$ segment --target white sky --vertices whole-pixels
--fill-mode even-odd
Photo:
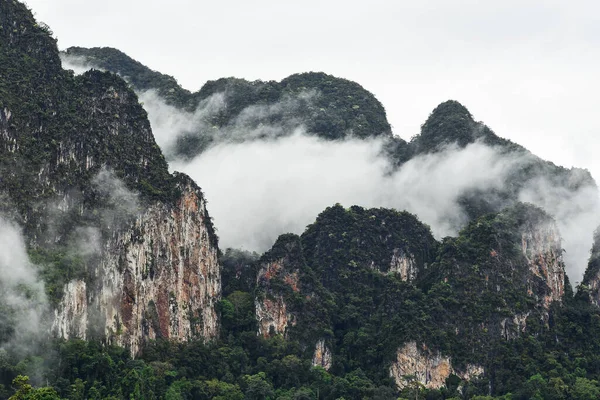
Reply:
[[[94,2],[77,0],[27,0],[38,19],[47,23],[58,37],[60,49],[75,45],[116,47],[153,69],[172,75],[186,88],[197,91],[206,80],[234,76],[248,79],[279,80],[295,72],[320,71],[356,81],[375,94],[385,107],[395,133],[407,139],[414,135],[436,105],[448,99],[456,99],[500,135],[523,145],[538,155],[562,165],[588,168],[600,179],[600,163],[593,154],[600,131],[600,120],[597,116],[600,105],[600,1],[507,0],[493,2],[472,0],[434,1],[375,0],[367,1],[315,0],[291,1],[259,0],[251,1],[227,0],[216,2],[181,0],[107,0]]]

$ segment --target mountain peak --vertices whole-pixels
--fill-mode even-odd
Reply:
[[[441,103],[434,109],[430,115],[426,124],[430,121],[434,120],[438,120],[441,118],[455,117],[464,118],[473,121],[472,115],[466,107],[459,102],[455,100],[448,100]]]
[[[421,128],[421,135],[416,138],[417,147],[419,152],[428,152],[437,150],[451,143],[455,143],[462,148],[476,139],[477,125],[467,108],[457,101],[453,100],[449,100],[442,103],[435,108]]]

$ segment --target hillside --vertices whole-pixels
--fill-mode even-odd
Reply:
[[[226,106],[207,116],[207,120],[179,138],[173,156],[192,158],[206,149],[211,143],[230,138],[221,138],[222,132],[214,134],[214,130],[230,130],[242,123],[244,130],[252,131],[263,125],[283,126],[290,130],[304,125],[307,132],[329,140],[341,139],[347,136],[355,136],[361,138],[375,136],[391,136],[391,130],[383,106],[372,94],[354,82],[322,73],[313,72],[291,75],[280,82],[270,81],[249,81],[232,77],[206,82],[198,92],[191,93],[181,88],[173,78],[151,70],[116,49],[71,47],[62,53],[66,60],[117,73],[126,79],[138,93],[153,90],[168,104],[187,111],[193,111],[214,96],[223,94]],[[286,132],[264,130],[254,133],[260,137],[291,134]]]
[[[10,219],[7,230],[18,224],[22,229],[29,257],[38,267],[48,304],[37,316],[41,337],[51,331],[59,337],[95,338],[124,346],[135,356],[142,344],[159,336],[176,340],[209,339],[218,335],[218,318],[215,307],[220,295],[220,273],[217,261],[218,241],[200,188],[185,174],[169,174],[165,160],[153,137],[147,117],[135,94],[121,78],[106,72],[92,71],[77,77],[62,69],[56,44],[46,27],[38,25],[23,4],[4,0],[0,4],[1,25],[0,79],[0,195],[3,215]],[[19,265],[28,261],[5,260],[10,291],[28,297],[19,283]],[[3,330],[1,343],[19,340],[19,329],[9,323]]]

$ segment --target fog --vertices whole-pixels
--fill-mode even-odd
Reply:
[[[44,317],[48,310],[48,304],[45,294],[43,281],[39,278],[37,267],[31,263],[27,254],[24,240],[20,228],[13,222],[0,215],[0,241],[2,248],[0,252],[0,302],[2,309],[0,313],[0,324],[3,329],[15,329],[10,337],[4,337],[5,341],[0,343],[0,347],[9,349],[13,352],[24,354],[33,349],[37,344],[39,339],[48,333],[48,322]]]
[[[298,93],[294,98],[289,96],[274,104],[249,106],[224,126],[219,128],[209,125],[210,118],[227,108],[227,92],[216,93],[201,102],[194,112],[184,112],[168,104],[153,91],[138,93],[149,117],[157,142],[170,160],[170,169],[188,173],[204,190],[223,248],[231,247],[260,252],[267,250],[280,234],[287,232],[301,233],[328,206],[339,203],[345,206],[386,207],[412,212],[430,227],[437,238],[456,234],[468,221],[458,201],[466,194],[493,189],[503,190],[520,168],[535,161],[535,156],[528,153],[509,153],[478,142],[461,149],[450,146],[437,153],[417,156],[394,171],[382,149],[386,143],[381,140],[361,140],[350,137],[343,141],[324,141],[305,131],[302,119],[288,117],[298,106],[312,101],[319,93],[314,91]],[[593,232],[600,222],[599,200],[596,188],[585,186],[571,191],[568,184],[557,185],[551,176],[539,176],[526,184],[518,195],[519,200],[538,205],[555,217],[562,235],[567,271],[573,283],[579,282],[585,270],[591,247]],[[192,160],[178,158],[173,146],[178,138],[189,133],[207,137],[212,145]],[[574,169],[570,176],[576,180],[582,174]],[[69,59],[63,59],[66,68],[73,68]],[[500,207],[510,204],[494,204]],[[274,115],[281,118],[267,118]]]

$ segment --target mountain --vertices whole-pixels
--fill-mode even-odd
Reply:
[[[597,234],[583,282],[575,294],[566,274],[559,218],[573,219],[581,204],[573,204],[560,216],[523,200],[523,191],[542,179],[569,203],[571,193],[586,189],[597,195],[596,185],[586,171],[558,167],[495,135],[456,100],[438,105],[411,143],[393,138],[381,104],[358,84],[321,73],[296,74],[279,82],[252,82],[231,78],[209,82],[196,94],[184,91],[173,81],[110,49],[68,50],[68,56],[95,57],[103,70],[117,64],[121,76],[96,70],[77,76],[63,68],[51,29],[35,20],[25,5],[11,0],[0,0],[0,361],[0,398],[25,399],[159,399],[277,399],[515,398],[588,399],[600,397],[600,320]],[[171,105],[192,113],[206,99],[226,99],[225,105],[209,116],[221,135],[239,125],[267,134],[263,126],[302,126],[325,140],[382,138],[393,170],[421,158],[467,151],[474,144],[485,144],[510,165],[503,186],[463,194],[459,202],[469,216],[457,235],[436,239],[429,226],[407,211],[335,204],[323,210],[303,232],[282,234],[263,255],[232,248],[221,252],[202,189],[184,173],[170,173],[137,93],[154,89]],[[207,143],[184,156],[192,157],[209,148]],[[189,132],[192,142],[206,133]]]
[[[490,212],[496,212],[521,200],[534,201],[546,209],[545,199],[551,194],[542,193],[534,199],[532,193],[523,194],[528,188],[539,186],[537,193],[550,187],[572,193],[585,190],[596,191],[596,184],[588,171],[577,168],[565,168],[539,158],[520,145],[498,136],[484,123],[476,121],[465,106],[454,100],[445,101],[436,107],[422,126],[420,133],[407,142],[392,134],[384,109],[374,96],[356,83],[321,73],[295,74],[279,82],[248,81],[234,78],[226,78],[208,82],[195,94],[181,88],[172,77],[155,72],[116,49],[71,47],[60,54],[67,64],[98,68],[116,73],[128,80],[136,92],[142,96],[150,91],[158,93],[158,97],[148,97],[147,107],[151,113],[163,114],[155,104],[159,100],[173,107],[170,113],[184,113],[187,122],[184,131],[178,134],[176,126],[170,127],[170,135],[178,135],[173,150],[170,145],[163,145],[163,149],[171,160],[190,159],[209,149],[211,145],[233,141],[251,141],[294,134],[299,127],[305,128],[307,133],[331,140],[355,137],[366,139],[380,138],[384,140],[383,150],[393,169],[398,170],[409,161],[454,148],[463,149],[477,142],[490,147],[502,158],[511,160],[507,176],[494,187],[486,190],[473,189],[461,194],[460,203],[469,221]]]
[[[307,132],[329,140],[341,139],[347,136],[355,136],[361,138],[373,136],[391,136],[391,129],[382,105],[372,94],[354,82],[322,73],[313,72],[291,75],[280,82],[270,81],[251,81],[235,78],[224,78],[205,83],[197,93],[191,93],[181,88],[173,78],[151,70],[118,50],[110,48],[91,48],[71,47],[62,53],[63,59],[71,63],[102,69],[116,73],[128,80],[136,92],[155,91],[168,104],[189,112],[204,106],[215,96],[221,96],[226,105],[203,117],[207,120],[197,124],[188,132],[179,137],[172,157],[182,157],[192,158],[206,149],[211,143],[233,138],[226,132],[243,126],[245,131],[253,131],[260,137],[284,135],[301,126],[305,126]],[[274,132],[268,129],[258,129],[264,126],[282,126],[289,129]],[[244,137],[236,137],[237,141]]]
[[[0,80],[0,187],[2,210],[23,226],[30,255],[43,269],[47,294],[55,309],[55,330],[60,337],[94,337],[125,346],[135,355],[144,341],[158,337],[186,340],[193,338],[215,338],[218,334],[218,317],[215,307],[220,295],[220,275],[217,238],[200,189],[187,175],[168,173],[166,161],[154,140],[147,117],[135,94],[121,78],[107,72],[93,71],[77,77],[62,68],[57,47],[47,28],[36,23],[25,5],[3,0],[0,4],[1,25]]]

